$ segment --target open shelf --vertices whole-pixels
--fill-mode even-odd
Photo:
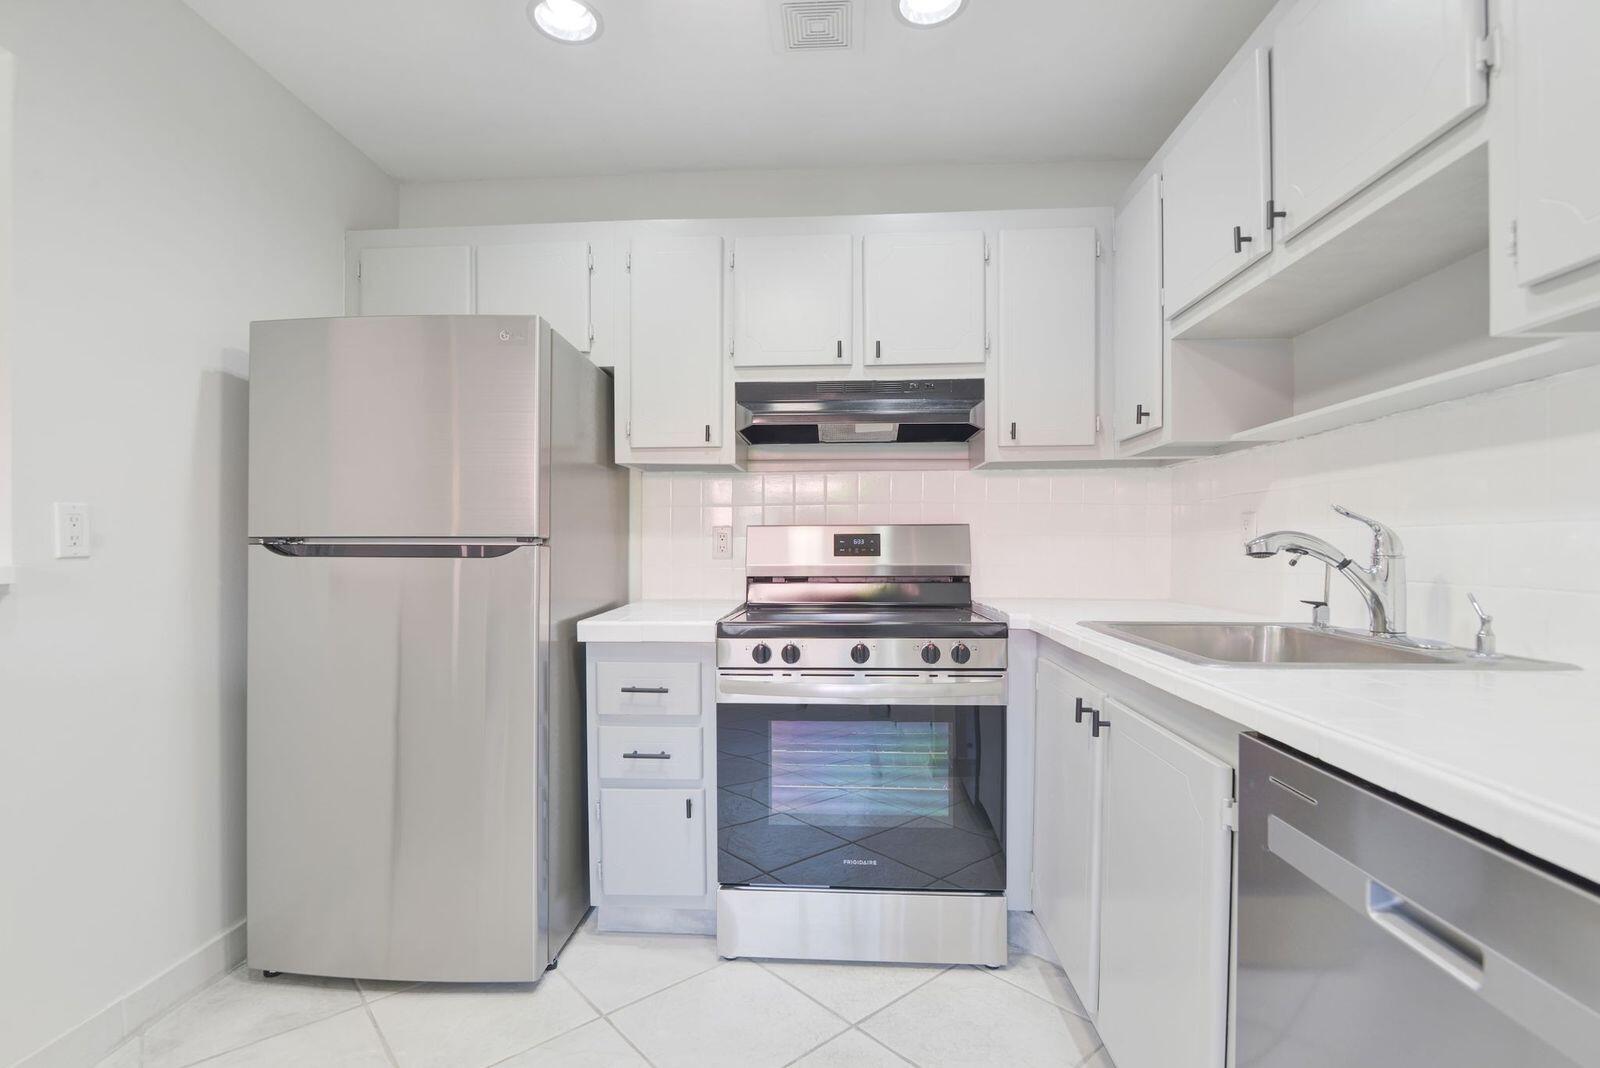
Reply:
[[[1289,440],[1442,402],[1457,399],[1568,371],[1600,364],[1600,338],[1580,336],[1547,341],[1485,360],[1305,412],[1236,433],[1233,442],[1250,443]]]

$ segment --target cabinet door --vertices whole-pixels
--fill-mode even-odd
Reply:
[[[537,315],[548,320],[553,329],[581,351],[589,352],[593,341],[590,308],[590,248],[585,241],[481,246],[476,250],[478,314]]]
[[[1036,775],[1033,909],[1077,994],[1090,1014],[1097,1009],[1099,960],[1100,804],[1104,748],[1091,731],[1091,720],[1077,714],[1078,706],[1104,712],[1104,694],[1055,664],[1039,662],[1036,685]]]
[[[1096,234],[1093,228],[1002,231],[999,235],[998,427],[1002,446],[1092,446],[1096,439]]]
[[[1163,423],[1164,377],[1164,329],[1161,302],[1161,215],[1161,176],[1153,175],[1142,185],[1114,221],[1114,327],[1115,411],[1113,421],[1118,442],[1160,428]]]
[[[1595,57],[1595,43],[1600,40],[1600,5],[1591,0],[1516,0],[1508,38],[1512,53],[1509,74],[1515,81],[1514,161],[1513,165],[1516,278],[1521,285],[1535,285],[1600,259],[1600,137],[1596,137],[1596,115],[1600,113],[1600,66]]]
[[[1484,33],[1484,0],[1298,0],[1279,23],[1272,38],[1272,140],[1274,204],[1288,215],[1278,224],[1280,236],[1289,239],[1486,103],[1487,76],[1478,69],[1476,48]]]
[[[1100,981],[1096,1026],[1118,1068],[1222,1068],[1225,1058],[1228,979],[1232,836],[1223,819],[1233,788],[1232,768],[1113,700],[1108,702],[1103,822]],[[1152,1026],[1152,1010],[1159,1005],[1160,1026]]]
[[[634,448],[702,448],[720,446],[723,420],[723,240],[718,236],[639,238],[632,242],[628,269],[630,278],[629,441]]]
[[[733,280],[735,311],[734,365],[738,366],[845,366],[852,360],[853,240],[849,234],[742,238],[735,243]]]
[[[395,247],[369,248],[361,251],[359,261],[360,307],[362,315],[472,314],[473,310],[472,249],[468,246],[441,246],[437,247]]]
[[[1206,102],[1162,163],[1163,220],[1166,297],[1166,314],[1169,319],[1269,251],[1271,236],[1265,227],[1269,174],[1268,63],[1265,49],[1246,55],[1222,76],[1218,93]]]
[[[866,366],[919,364],[931,365],[983,363],[986,349],[985,270],[985,238],[981,231],[931,233],[871,234],[864,239],[864,281]]]
[[[703,895],[706,881],[706,829],[702,790],[641,789],[614,788],[600,790],[601,856],[601,885],[606,896],[686,897]]]

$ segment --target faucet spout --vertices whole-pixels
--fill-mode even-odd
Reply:
[[[1243,549],[1248,557],[1264,559],[1282,552],[1318,559],[1345,576],[1356,587],[1368,609],[1371,630],[1374,635],[1392,637],[1405,633],[1405,574],[1403,549],[1399,536],[1384,524],[1335,505],[1334,511],[1365,524],[1373,530],[1373,552],[1371,565],[1360,566],[1332,544],[1311,534],[1290,530],[1280,530],[1251,539]]]

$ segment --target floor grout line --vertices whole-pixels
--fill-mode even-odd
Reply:
[[[362,1006],[378,1038],[381,1047],[390,1065],[394,1068],[399,1068],[399,1062],[391,1047],[387,1038],[372,1011],[371,1003],[365,1000],[364,995]]]
[[[943,966],[936,971],[925,980],[855,1022],[854,1026],[858,1028],[863,1024],[925,987],[943,975],[953,971],[956,966]],[[863,1029],[864,1033],[870,1034]]]
[[[971,967],[1020,992],[1093,1025],[1092,1019],[1087,1015],[1087,1011],[1080,1013],[1049,998],[1042,997],[1036,993],[998,974],[1001,969],[992,969],[976,965]],[[1074,988],[1073,992],[1081,1005],[1081,998]],[[1022,956],[1034,956],[1033,954],[1021,953]],[[1066,983],[1071,990],[1070,979]]]
[[[590,1008],[598,1014],[598,1018],[619,1035],[626,1044],[634,1050],[647,1065],[655,1068],[654,1062],[638,1046],[610,1017],[609,1013],[601,1011],[596,1003],[573,981],[567,980],[568,984]],[[705,974],[704,971],[696,974]]]
[[[800,987],[766,965],[765,961],[760,959],[751,960],[766,973],[776,979],[781,983],[800,994],[843,1022],[848,1030],[855,1025],[851,1021]]]
[[[237,1052],[339,1017],[366,1008],[364,1001],[361,1005],[351,1007],[268,1034],[244,1043],[221,1050],[194,1061],[183,1062],[182,1068],[191,1068],[211,1062],[217,1059]],[[143,1060],[141,1047],[141,1061]]]
[[[608,1017],[612,1016],[639,1003],[696,978],[706,975],[718,968],[735,962],[734,960],[726,959],[719,957],[714,964],[707,968],[678,980],[649,993],[627,1002],[603,1014]],[[687,936],[691,937],[706,937],[704,936]]]
[[[865,1038],[888,1052],[893,1056],[916,1068],[921,1068],[920,1064],[909,1057],[890,1046],[882,1040],[855,1026],[854,1030]]]

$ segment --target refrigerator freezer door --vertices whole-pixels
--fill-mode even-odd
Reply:
[[[252,323],[250,373],[249,534],[253,537],[547,537],[550,337],[548,325],[535,317],[425,316],[288,320]]]
[[[547,622],[540,607],[549,551],[540,546],[400,546],[390,543],[298,546],[294,557],[257,544],[248,549],[249,633],[247,745],[248,959],[255,968],[323,975],[410,980],[529,981],[541,975],[553,952],[541,916],[545,844],[538,815],[543,783],[539,713],[544,691]]]

